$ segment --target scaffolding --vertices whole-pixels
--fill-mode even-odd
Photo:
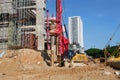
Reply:
[[[11,14],[13,14],[13,10],[14,11],[12,7],[12,0],[2,0],[4,1],[0,1],[0,49],[6,49],[8,44],[7,45],[8,39],[8,33],[9,35],[8,31],[8,27],[10,19],[9,16]]]
[[[44,27],[45,29],[44,20],[44,14],[45,4],[45,0],[2,0],[4,1],[0,1],[0,47],[1,49],[10,47],[14,46],[14,47],[31,48],[35,48],[39,50],[44,50],[44,36],[45,32]]]

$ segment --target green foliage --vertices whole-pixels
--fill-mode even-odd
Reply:
[[[114,46],[110,47],[110,46],[106,48],[109,53],[111,54],[116,50],[118,46]]]
[[[118,57],[120,56],[120,51],[119,46],[112,46],[109,51],[111,54],[109,55],[113,56]]]
[[[91,48],[85,51],[88,55],[93,57],[94,58],[104,57],[104,49]],[[120,55],[120,46],[116,45],[117,46],[110,46],[112,47],[108,46],[107,47],[106,49],[107,51],[110,55],[111,56],[119,57]]]
[[[103,50],[95,48],[91,48],[85,51],[87,54],[87,55],[94,57],[93,58],[103,57],[104,55],[104,54]]]

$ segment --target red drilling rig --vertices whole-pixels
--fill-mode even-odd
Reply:
[[[62,25],[62,0],[56,0],[56,16],[55,20],[53,20],[51,21],[55,23],[55,28],[49,29],[48,25],[49,27],[48,22],[49,24],[48,20],[49,22],[48,17],[48,10],[47,13],[47,21],[46,19],[47,23],[47,47],[49,47],[46,49],[50,50],[48,49],[53,50],[54,53],[51,52],[54,56],[55,53],[55,56],[57,56],[57,61],[61,64],[63,61],[64,54],[68,52],[68,49],[69,39],[64,36]],[[54,36],[54,40],[52,41],[51,40],[51,48],[49,46],[50,44],[48,42],[49,42],[49,38],[48,33],[51,37],[52,39]],[[56,46],[55,50],[53,49],[52,48],[53,47],[52,44],[54,45],[55,44]],[[56,60],[52,59],[52,63],[53,62]],[[64,26],[66,30],[66,26],[64,24]],[[56,42],[54,43],[52,43],[52,42]],[[67,34],[67,31],[66,32]]]

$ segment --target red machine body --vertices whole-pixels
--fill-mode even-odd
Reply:
[[[59,46],[58,44],[59,48],[58,50],[60,50],[58,52],[60,53],[58,54],[63,56],[66,51],[68,51],[68,49],[69,39],[66,38],[63,33],[62,22],[62,0],[56,0],[56,32],[58,32],[58,36],[59,40],[58,38]]]
[[[67,52],[68,50],[69,39],[68,39],[64,36],[64,34],[63,34],[63,28],[62,28],[62,0],[56,0],[56,19],[55,22],[56,22],[56,28],[54,30],[51,30],[49,31],[47,30],[47,35],[50,33],[50,34],[53,34],[57,36],[56,42],[57,42],[57,49],[56,50],[57,50],[57,53],[59,56],[63,56],[65,52]],[[48,28],[48,16],[47,16],[47,28]],[[47,36],[47,40],[48,40],[48,36]],[[48,33],[48,32],[50,32]],[[48,15],[48,14],[47,14]]]

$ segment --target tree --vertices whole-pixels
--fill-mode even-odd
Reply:
[[[112,46],[109,50],[111,56],[120,57],[120,46]]]
[[[103,50],[95,48],[91,48],[85,51],[86,52],[88,56],[92,56],[94,58],[103,57],[104,55],[104,54]]]
[[[94,58],[104,57],[104,51],[106,50],[103,49],[91,48],[85,51],[86,52],[88,56],[92,56]],[[117,46],[107,46],[106,49],[109,54],[109,56],[111,56],[120,57],[120,46],[116,45]]]

